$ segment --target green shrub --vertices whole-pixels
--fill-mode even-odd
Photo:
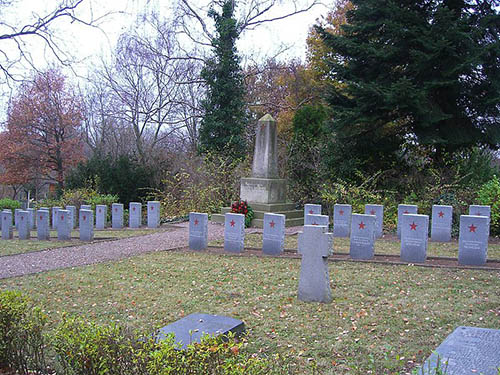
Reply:
[[[493,176],[491,180],[484,184],[478,192],[477,201],[478,204],[491,206],[491,215],[490,230],[490,234],[495,235],[500,235],[500,181],[497,176]]]
[[[4,209],[10,209],[12,210],[21,208],[21,203],[18,201],[8,198],[2,198],[4,199],[0,199],[0,211]]]

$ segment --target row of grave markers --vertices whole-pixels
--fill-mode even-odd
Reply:
[[[484,265],[487,260],[487,252],[489,233],[489,217],[478,215],[461,215],[460,220],[460,228],[458,262],[462,265]],[[427,258],[429,216],[412,213],[406,213],[408,207],[399,207],[402,211],[398,225],[400,230],[401,246],[400,258],[402,262],[415,263],[424,263]],[[351,259],[369,260],[374,258],[374,246],[377,235],[377,216],[369,214],[352,214],[348,209],[347,205],[343,205],[342,209],[348,218],[344,219],[349,222],[350,254]],[[271,255],[278,255],[283,252],[285,235],[285,215],[266,213],[264,217],[263,240],[263,253]],[[244,248],[244,215],[228,213],[225,217],[224,246],[225,250],[231,252],[242,252]],[[189,247],[194,250],[202,250],[207,247],[208,237],[208,215],[200,213],[189,213]],[[328,231],[329,221],[327,215],[308,214],[304,230],[311,227],[321,227],[324,234]],[[444,216],[439,214],[442,206],[435,206],[432,211],[439,210],[437,217]],[[299,239],[299,253],[303,252]],[[332,238],[336,236],[334,227]],[[321,235],[317,241],[322,242]],[[477,205],[471,207],[477,210]],[[484,208],[489,206],[480,206]]]
[[[13,228],[17,228],[20,239],[29,239],[31,230],[37,228],[37,238],[40,240],[48,240],[50,237],[50,215],[52,218],[52,229],[57,230],[57,236],[59,240],[69,240],[72,230],[76,228],[76,206],[67,206],[65,210],[60,207],[52,207],[52,216],[49,208],[42,208],[36,211],[34,209],[22,210],[15,209],[14,220],[14,227],[12,226],[13,219],[11,210],[5,210],[1,212],[0,218],[2,235],[2,239],[13,239]],[[79,211],[79,220],[80,240],[85,241],[93,241],[94,217],[94,212],[90,205],[82,205]],[[147,224],[148,228],[155,228],[159,227],[160,221],[160,202],[150,200],[147,204]],[[129,228],[140,228],[142,221],[142,203],[130,202],[129,223]],[[113,229],[122,229],[124,225],[124,204],[113,203],[111,208],[112,212],[112,221],[111,225]],[[95,225],[96,229],[104,229],[107,225],[107,205],[97,205],[95,212]]]

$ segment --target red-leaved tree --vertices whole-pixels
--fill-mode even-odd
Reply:
[[[38,73],[33,80],[23,85],[9,107],[6,131],[0,134],[0,164],[1,168],[0,183],[10,185],[25,184],[38,180],[57,183],[59,188],[64,189],[64,179],[66,171],[84,158],[81,133],[82,113],[82,101],[65,82],[65,78],[60,71],[52,69],[45,72]]]

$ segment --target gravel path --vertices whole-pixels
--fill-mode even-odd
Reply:
[[[188,246],[188,222],[178,224],[168,226],[173,230],[135,237],[111,241],[93,243],[86,245],[52,249],[36,252],[0,257],[0,279],[30,274],[57,269],[98,263],[121,259],[141,254]],[[224,227],[221,225],[208,223],[209,241],[224,238]]]

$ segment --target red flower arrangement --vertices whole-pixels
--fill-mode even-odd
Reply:
[[[242,200],[240,200],[231,204],[231,212],[234,213],[244,214],[245,216],[245,227],[249,227],[254,216],[253,209],[249,206],[247,202]]]

